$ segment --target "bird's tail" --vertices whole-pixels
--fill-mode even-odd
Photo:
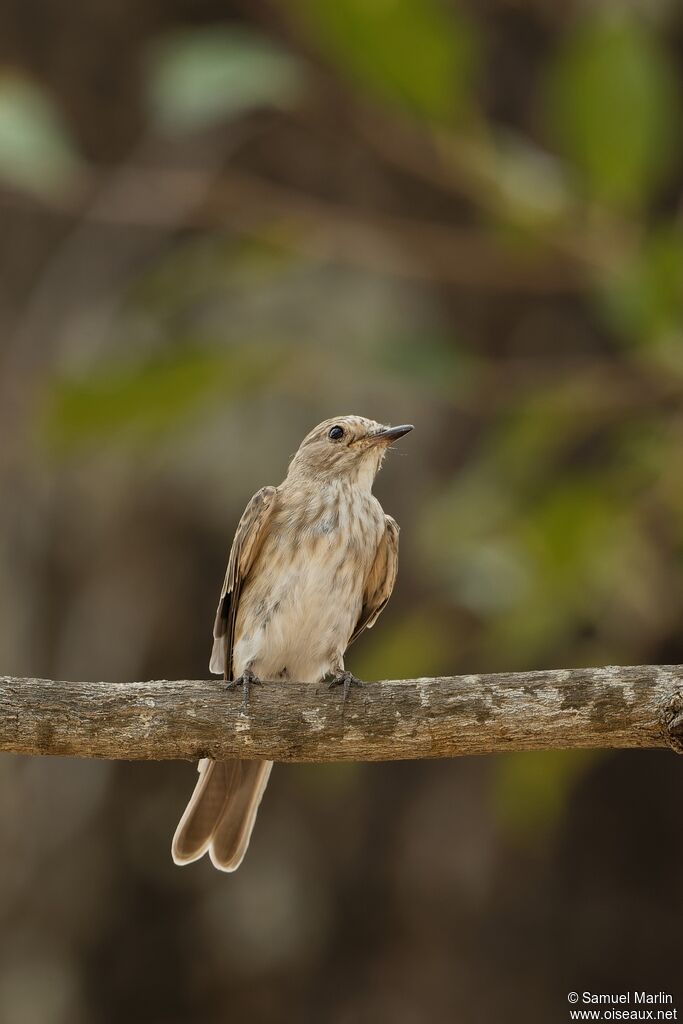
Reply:
[[[258,808],[269,778],[273,761],[244,760],[214,761],[204,758],[198,765],[199,778],[192,796],[175,832],[172,844],[172,856],[176,864],[183,865],[197,860],[208,850],[212,862],[216,868],[229,872],[236,870],[241,863],[248,847]]]

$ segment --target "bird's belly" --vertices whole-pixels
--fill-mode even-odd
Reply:
[[[286,565],[274,558],[269,571],[269,560],[264,555],[262,571],[245,588],[241,596],[236,629],[233,664],[237,676],[248,664],[258,677],[265,679],[288,679],[306,682],[318,682],[326,673],[336,670],[342,662],[343,654],[360,615],[366,558],[360,567],[340,552],[330,552],[302,545],[295,553],[290,553]]]

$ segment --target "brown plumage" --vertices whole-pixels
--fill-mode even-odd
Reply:
[[[290,678],[302,682],[318,682],[328,676],[344,684],[344,697],[353,678],[344,669],[344,654],[348,645],[375,622],[392,593],[398,565],[398,527],[371,493],[372,484],[389,445],[413,427],[389,428],[361,416],[343,416],[323,422],[307,435],[291,462],[286,479],[277,487],[263,487],[250,501],[236,530],[216,616],[210,670],[245,688],[245,700],[252,682]],[[247,848],[258,808],[273,762],[234,760],[220,763],[204,759],[199,764],[200,777],[173,839],[172,852],[176,864],[190,863],[208,851],[215,867],[231,872],[240,865]]]

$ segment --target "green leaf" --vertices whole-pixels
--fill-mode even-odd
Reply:
[[[294,57],[263,37],[243,29],[215,27],[176,33],[156,42],[152,47],[148,58],[147,81],[148,103],[153,117],[166,131],[184,131],[197,128],[265,106],[284,106],[292,104],[300,94],[303,77],[301,67]]]
[[[600,200],[627,207],[645,202],[663,178],[677,152],[678,124],[677,80],[670,59],[653,31],[635,16],[625,12],[601,11],[589,15],[569,37],[550,72],[547,88],[547,99],[550,128],[567,157],[573,161],[588,191]]]
[[[400,107],[414,115],[436,121],[449,122],[466,111],[477,47],[473,26],[454,8],[448,10],[437,0],[338,0],[322,3],[317,0],[297,0],[296,7],[322,52],[349,78],[373,97]]]
[[[671,348],[680,351],[683,320],[683,233],[676,227],[667,226],[652,233],[643,243],[637,251],[612,273],[604,284],[601,294],[603,306],[610,320],[627,340],[657,350],[661,356]],[[678,369],[682,369],[681,356],[678,355]]]
[[[90,443],[118,439],[138,440],[163,434],[184,423],[189,415],[220,399],[226,400],[249,394],[271,377],[280,357],[270,346],[232,346],[227,350],[204,350],[187,346],[144,363],[106,362],[89,375],[77,379],[65,378],[53,381],[46,397],[44,424],[44,434],[52,448],[65,451]]]
[[[31,82],[19,77],[8,76],[0,78],[0,176],[14,185],[43,194],[50,194],[67,186],[79,169],[79,161],[63,122],[45,94]]]

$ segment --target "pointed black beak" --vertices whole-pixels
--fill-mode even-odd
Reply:
[[[387,441],[388,443],[392,443],[409,432],[414,429],[413,424],[405,424],[400,426],[385,428],[374,435],[374,439],[381,441]]]

